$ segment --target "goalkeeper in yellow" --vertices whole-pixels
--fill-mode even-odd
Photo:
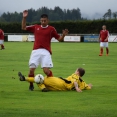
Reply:
[[[68,91],[72,90],[76,90],[78,92],[82,92],[82,90],[89,89],[93,88],[92,87],[92,85],[91,84],[87,84],[83,81],[81,77],[85,74],[85,70],[82,68],[78,68],[72,75],[67,77],[68,78],[56,77],[45,77],[44,80],[43,84],[37,84],[40,89],[44,92],[51,91],[64,91],[68,90]],[[33,82],[34,84],[35,80],[34,82],[34,77],[29,77],[25,78],[19,71],[18,75],[20,79],[20,81],[24,81]]]

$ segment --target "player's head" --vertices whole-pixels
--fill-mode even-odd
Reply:
[[[85,70],[82,68],[78,68],[76,71],[81,78],[85,73]]]
[[[40,20],[42,26],[45,27],[47,26],[49,21],[48,16],[47,14],[42,14]]]
[[[106,25],[103,25],[102,28],[104,30],[106,30]]]

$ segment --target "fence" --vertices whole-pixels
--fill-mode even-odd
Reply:
[[[95,34],[70,34],[66,36],[65,35],[64,42],[99,42],[99,35]],[[32,42],[34,41],[34,35],[29,33],[25,34],[26,35],[19,33],[20,34],[6,33],[5,36],[5,41],[13,41],[11,42],[18,41],[25,41],[23,42],[27,41]],[[117,42],[117,34],[110,34],[109,38],[109,42]],[[51,42],[59,42],[54,38],[52,38]]]

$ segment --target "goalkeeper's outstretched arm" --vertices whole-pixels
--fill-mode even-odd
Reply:
[[[77,92],[82,92],[82,90],[78,87],[78,83],[76,82],[74,82],[74,85]]]

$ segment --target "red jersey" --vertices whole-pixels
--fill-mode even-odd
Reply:
[[[4,40],[4,33],[0,28],[0,40]]]
[[[101,42],[108,42],[108,40],[106,41],[103,40],[108,39],[109,33],[109,31],[107,30],[101,30],[100,33]]]
[[[51,54],[52,54],[51,47],[51,40],[54,36],[55,39],[59,39],[60,36],[58,35],[54,27],[46,25],[48,26],[44,27],[40,26],[42,25],[30,25],[32,26],[27,26],[26,29],[27,30],[33,33],[34,33],[35,40],[34,43],[33,50],[41,48],[43,48],[49,51],[50,53]]]

